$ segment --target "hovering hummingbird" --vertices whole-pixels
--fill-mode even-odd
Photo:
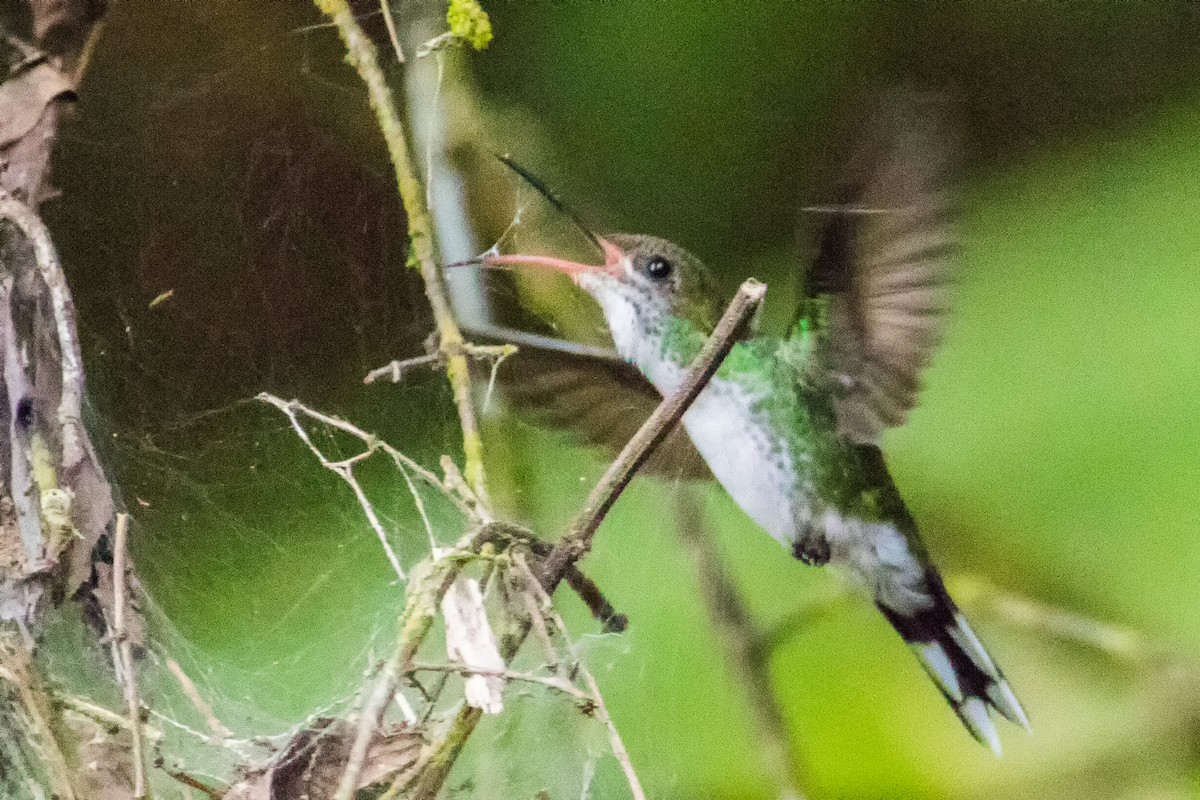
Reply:
[[[931,118],[914,104],[899,104],[873,123],[832,206],[820,210],[826,220],[816,256],[805,274],[803,299],[789,335],[782,339],[752,332],[736,344],[681,422],[708,469],[749,517],[805,564],[839,567],[861,586],[911,649],[971,734],[998,754],[1001,748],[990,710],[1028,729],[1027,717],[1010,686],[950,596],[889,473],[879,445],[885,428],[903,423],[919,392],[920,376],[940,338],[939,324],[946,310],[947,268],[955,247],[952,206],[946,186],[946,154]],[[589,360],[621,383],[655,397],[673,394],[713,328],[721,308],[707,268],[695,257],[673,242],[647,235],[596,235],[526,171],[503,159],[579,225],[602,254],[604,263],[593,265],[551,256],[488,253],[473,262],[489,267],[537,266],[565,273],[600,305],[615,347],[616,359],[597,349],[574,346],[573,358]],[[602,400],[590,404],[612,426],[625,413]],[[526,335],[517,344],[547,345],[544,338]],[[563,393],[576,389],[553,381],[545,391]]]

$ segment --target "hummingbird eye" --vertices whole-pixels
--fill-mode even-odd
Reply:
[[[645,269],[647,276],[654,280],[659,281],[667,279],[672,274],[673,268],[671,262],[661,256],[652,256],[646,264]]]

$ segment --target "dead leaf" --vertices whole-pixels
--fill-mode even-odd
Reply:
[[[358,728],[345,720],[325,718],[314,721],[313,726],[296,734],[285,749],[268,769],[250,773],[230,789],[222,800],[329,800],[337,790]],[[377,736],[368,750],[357,790],[388,779],[416,763],[424,742],[418,729],[399,725]]]
[[[74,88],[66,76],[44,60],[16,74],[0,85],[0,148],[5,147],[21,138],[33,128],[42,116],[47,105],[64,94],[73,94]]]
[[[446,646],[450,660],[458,660],[469,667],[490,672],[503,672],[505,665],[498,648],[497,642],[488,620],[483,598],[478,581],[460,575],[443,598],[441,606],[446,628]],[[466,676],[464,688],[467,704],[489,714],[499,714],[503,709],[504,678],[497,675],[473,675]]]

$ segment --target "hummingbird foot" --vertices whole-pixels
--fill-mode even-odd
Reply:
[[[792,549],[793,556],[808,566],[822,566],[828,563],[831,557],[831,546],[823,531],[809,524],[803,531],[793,544]]]

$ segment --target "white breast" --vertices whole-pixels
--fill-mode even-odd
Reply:
[[[789,454],[772,441],[771,432],[751,413],[759,398],[737,383],[714,377],[683,417],[683,423],[691,439],[717,479],[742,510],[782,545],[790,547],[797,536],[797,520],[806,518],[807,509],[797,508],[796,473]],[[676,365],[660,362],[647,372],[649,378],[664,395],[673,392],[681,382],[684,370]]]
[[[890,522],[871,522],[851,517],[846,519],[832,509],[818,510],[812,494],[813,487],[794,462],[797,456],[772,438],[776,435],[752,411],[763,397],[738,383],[714,377],[682,419],[688,434],[720,483],[746,514],[778,541],[789,549],[805,526],[811,523],[822,531],[830,545],[831,563],[841,568],[873,598],[902,613],[915,613],[932,603],[925,587],[924,566],[913,554],[903,534]],[[647,377],[664,396],[675,391],[683,380],[685,368],[660,360],[644,364]]]

